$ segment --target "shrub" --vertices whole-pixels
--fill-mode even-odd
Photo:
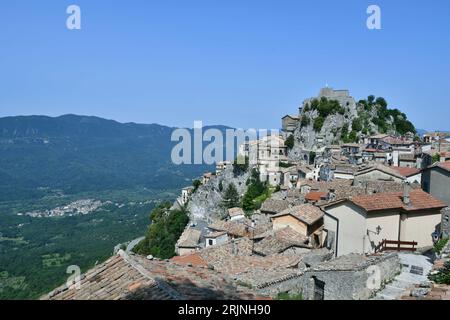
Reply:
[[[434,252],[438,254],[440,254],[444,247],[445,247],[449,240],[448,238],[442,238],[444,239],[440,239],[435,245],[433,249]]]
[[[257,209],[264,200],[264,195],[267,195],[269,191],[267,185],[260,180],[259,173],[256,169],[254,169],[248,182],[248,187],[247,191],[243,197],[242,206],[245,211],[251,211]]]
[[[304,127],[308,126],[310,123],[310,118],[308,116],[304,115],[303,115],[300,122],[301,126]]]
[[[314,122],[314,129],[316,132],[320,132],[323,126],[325,119],[322,117],[320,116],[316,118]]]
[[[357,132],[361,132],[363,128],[362,125],[361,119],[359,118],[357,118],[352,121],[352,130],[353,130]]]
[[[438,284],[444,284],[449,285],[450,283],[450,261],[447,261],[441,269],[435,274],[430,274],[428,278],[432,281]]]
[[[183,232],[189,221],[188,212],[184,209],[168,211],[168,207],[167,204],[161,204],[153,210],[150,215],[152,222],[148,229],[144,240],[143,240],[135,247],[133,251],[142,255],[152,255],[158,258],[165,259],[169,259],[175,256],[175,248],[176,242]]]
[[[313,99],[311,102],[311,108],[312,110],[316,110],[317,109],[319,105],[319,101],[317,99]]]
[[[239,176],[243,174],[248,171],[249,165],[249,159],[248,157],[238,156],[234,162],[233,167],[233,172],[235,176]]]
[[[310,164],[314,164],[315,159],[317,155],[316,154],[314,151],[310,151],[309,156],[309,160]]]
[[[194,188],[193,192],[197,191],[198,189],[202,184],[203,183],[199,180],[194,180],[193,183]]]
[[[227,188],[224,195],[222,204],[227,208],[231,208],[238,207],[239,205],[239,195],[237,190],[234,184],[230,183]]]
[[[433,164],[440,161],[440,155],[438,154],[436,154],[432,156],[432,162]]]
[[[378,97],[375,102],[375,103],[383,108],[387,108],[387,104],[388,105],[385,99],[381,97]]]
[[[293,148],[295,143],[294,137],[295,136],[291,135],[286,139],[285,144],[285,145],[289,150]]]
[[[284,168],[290,168],[294,166],[295,166],[295,164],[286,162],[279,162],[279,167]]]
[[[347,135],[348,134],[348,130],[349,128],[348,124],[344,124],[344,125],[341,130],[341,134],[343,135]]]

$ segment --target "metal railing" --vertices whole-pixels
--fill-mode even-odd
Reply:
[[[408,251],[413,252],[418,251],[416,247],[418,243],[414,241],[405,241],[389,240],[383,239],[375,248],[375,253],[387,251]]]

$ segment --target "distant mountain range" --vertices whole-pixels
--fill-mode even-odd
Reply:
[[[121,123],[96,117],[72,115],[66,115],[54,118],[45,116],[21,116],[0,118],[0,201],[17,200],[42,197],[48,189],[60,190],[68,194],[84,192],[139,188],[158,189],[178,188],[190,183],[189,181],[210,167],[203,165],[174,165],[171,160],[171,151],[175,143],[170,140],[173,128],[156,124]],[[227,126],[216,126],[216,128],[224,132]]]

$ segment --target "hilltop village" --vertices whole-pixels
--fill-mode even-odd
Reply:
[[[424,299],[450,299],[449,274],[450,188],[450,134],[434,132],[419,136],[401,111],[388,109],[385,99],[372,96],[357,102],[347,90],[334,90],[328,87],[322,89],[318,96],[305,100],[296,114],[283,116],[281,133],[246,142],[239,147],[239,157],[246,160],[242,164],[231,161],[217,162],[215,171],[206,173],[191,186],[184,188],[176,202],[166,211],[185,210],[190,220],[175,245],[176,256],[170,259],[161,259],[152,255],[145,256],[133,253],[131,249],[119,250],[115,256],[86,273],[78,284],[69,283],[42,298],[47,299],[300,299],[308,300],[365,299],[403,300]]]

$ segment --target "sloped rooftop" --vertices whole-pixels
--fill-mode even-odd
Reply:
[[[441,209],[447,206],[442,201],[421,190],[413,190],[409,193],[410,199],[410,206],[403,203],[403,192],[391,193],[381,193],[377,194],[356,196],[351,199],[351,201],[368,212],[395,209],[401,209],[407,211],[413,211],[431,209]]]
[[[268,233],[261,241],[255,243],[254,248],[254,252],[263,256],[267,256],[275,254],[279,254],[292,247],[310,248],[307,243],[308,242],[308,238],[300,234],[289,227],[287,227],[282,229]]]
[[[261,207],[261,212],[266,213],[276,214],[280,212],[289,208],[290,206],[289,201],[285,200],[270,198],[265,201],[264,202]]]
[[[128,255],[121,250],[119,254],[83,274],[79,290],[73,285],[69,287],[64,285],[41,299],[60,300],[175,300],[184,299],[193,300],[238,299],[253,299],[257,298],[251,292],[242,288],[237,288],[229,278],[212,270],[206,268],[182,266],[169,261],[162,261],[148,260],[142,256]]]
[[[301,204],[303,205],[296,206],[285,210],[273,216],[272,219],[283,216],[290,215],[307,224],[311,225],[323,217],[324,213],[321,209],[313,205],[309,204]]]

